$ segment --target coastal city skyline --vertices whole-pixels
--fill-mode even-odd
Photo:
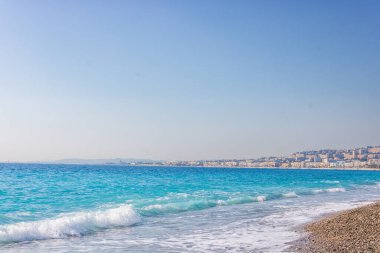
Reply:
[[[369,146],[350,149],[327,149],[307,151],[301,151],[290,154],[292,155],[277,157],[273,156],[269,157],[263,157],[255,159],[236,159],[193,161],[177,161],[158,163],[157,164],[172,166],[188,166],[221,167],[259,168],[380,168],[380,146]]]
[[[172,161],[146,159],[126,158],[94,159],[64,159],[52,161],[39,161],[42,163],[60,164],[105,165],[117,165],[140,166],[172,166],[179,167],[183,166],[192,167],[228,167],[251,168],[380,168],[380,145],[376,146],[372,146],[344,149],[327,149],[303,151],[299,151],[288,155],[280,156],[274,156],[254,158],[244,159],[210,159],[206,160]],[[40,163],[35,161],[31,163]]]

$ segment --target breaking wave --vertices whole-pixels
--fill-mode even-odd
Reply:
[[[338,184],[341,182],[337,180],[323,180],[320,182],[327,184]]]
[[[337,192],[345,192],[346,190],[345,188],[339,187],[337,188],[321,189],[316,189],[312,191],[315,194],[326,192],[332,193]]]
[[[294,192],[290,192],[283,194],[283,197],[288,198],[295,198],[299,196],[293,191]]]
[[[54,239],[85,235],[99,230],[114,227],[129,226],[141,221],[138,215],[130,205],[123,205],[118,207],[102,211],[86,212],[80,212],[59,216],[55,218],[37,221],[23,222],[0,226],[0,242],[4,243],[37,240]]]
[[[179,200],[178,198],[170,199],[165,199],[170,202],[162,203],[154,203],[143,206],[136,210],[143,216],[152,216],[164,214],[169,213],[175,213],[200,210],[220,206],[226,206],[243,204],[257,202],[262,202],[284,198],[296,198],[313,194],[334,193],[341,192],[345,192],[347,189],[339,187],[338,188],[316,189],[304,191],[293,191],[282,193],[276,193],[263,195],[249,196],[250,195],[237,196],[224,199],[214,198],[200,198],[197,196],[187,195],[185,199]],[[163,198],[159,198],[156,200],[160,200]]]
[[[100,230],[109,228],[130,226],[141,221],[140,216],[152,216],[164,214],[200,210],[220,206],[226,206],[271,200],[283,198],[296,198],[304,195],[324,193],[345,192],[346,188],[330,188],[326,189],[316,189],[306,192],[292,192],[251,196],[246,195],[237,197],[237,196],[224,199],[210,199],[206,198],[202,199],[190,199],[194,197],[188,194],[178,197],[178,193],[173,200],[169,197],[155,199],[159,202],[163,200],[168,201],[172,200],[176,202],[162,203],[153,203],[148,205],[144,205],[134,209],[132,205],[126,204],[115,208],[111,208],[99,211],[85,212],[77,212],[58,216],[54,218],[36,221],[14,223],[0,226],[0,243],[6,243],[50,239],[54,239],[80,236],[93,233]]]
[[[331,188],[326,190],[328,192],[344,192],[347,190],[344,188]]]
[[[264,202],[266,199],[266,197],[264,196],[258,196],[257,199],[258,202]]]
[[[151,216],[163,214],[168,213],[175,213],[189,211],[200,210],[214,207],[219,206],[225,206],[243,204],[255,202],[264,202],[266,199],[266,197],[261,195],[259,196],[245,196],[226,199],[225,200],[221,199],[213,199],[215,200],[210,199],[192,200],[180,202],[171,203],[153,204],[143,207],[138,210],[141,215],[146,216]]]

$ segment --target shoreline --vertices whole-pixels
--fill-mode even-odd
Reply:
[[[350,252],[380,252],[380,240],[377,239],[380,232],[380,202],[376,202],[359,207],[326,215],[318,220],[306,224],[296,230],[301,234],[301,238],[288,244],[292,245],[284,252],[307,253]]]

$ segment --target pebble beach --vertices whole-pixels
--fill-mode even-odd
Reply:
[[[379,237],[380,233],[380,202],[375,203],[335,214],[322,219],[316,222],[306,225],[304,229],[309,235],[303,239],[298,241],[292,249],[297,252],[322,253],[338,252],[342,253],[367,252],[380,252],[380,241]]]

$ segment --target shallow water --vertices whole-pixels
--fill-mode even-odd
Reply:
[[[346,209],[376,200],[380,195],[380,172],[374,171],[296,170],[261,169],[187,168],[57,165],[15,164],[0,164],[0,252],[76,252],[226,252],[277,252],[288,248],[287,242],[297,239],[298,235],[295,231],[295,227],[330,212]]]

